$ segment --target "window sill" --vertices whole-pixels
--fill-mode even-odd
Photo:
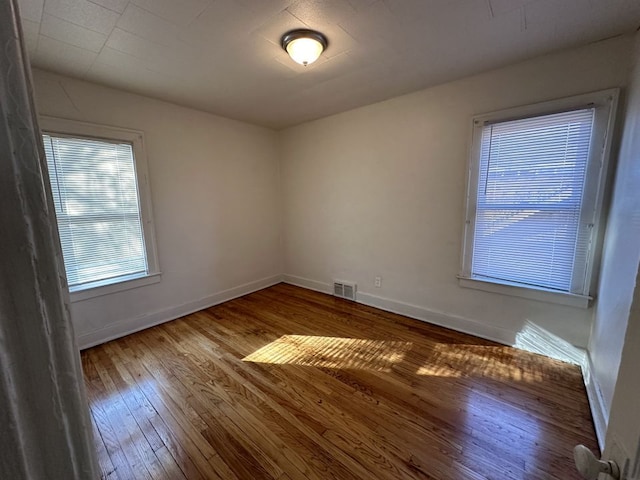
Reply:
[[[500,294],[520,297],[538,301],[557,304],[585,309],[589,308],[592,297],[532,287],[526,287],[515,284],[496,282],[473,278],[469,278],[458,276],[460,287],[469,288]]]
[[[96,297],[110,294],[161,282],[161,272],[146,274],[121,278],[113,283],[96,282],[82,287],[70,292],[70,301],[73,303]]]

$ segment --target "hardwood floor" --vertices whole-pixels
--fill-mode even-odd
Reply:
[[[577,479],[572,458],[572,447],[578,443],[597,448],[581,374],[577,367],[382,311],[288,285],[282,284],[82,352],[82,356],[102,476],[109,479],[368,479]]]

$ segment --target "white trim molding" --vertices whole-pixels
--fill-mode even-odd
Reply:
[[[589,404],[592,416],[598,443],[601,451],[604,451],[606,434],[608,422],[608,410],[604,401],[601,391],[594,374],[593,364],[588,351],[585,360],[581,366]]]
[[[302,277],[285,274],[284,273],[282,281],[286,283],[304,288],[331,295],[333,292],[331,284],[309,279]]]
[[[434,310],[423,307],[390,299],[366,293],[358,292],[358,302],[370,306],[432,324],[506,345],[513,346],[515,342],[516,333],[499,327],[484,324],[471,319]]]
[[[95,282],[87,288],[70,291],[70,301],[73,303],[93,298],[99,296],[108,295],[117,292],[149,285],[161,282],[161,272],[158,273],[130,276],[123,278],[121,277],[117,283]]]
[[[619,88],[605,90],[474,116],[466,176],[465,212],[461,258],[460,286],[533,299],[539,301],[566,305],[587,309],[591,300],[590,293],[596,291],[597,275],[593,275],[600,255],[602,233],[605,224],[601,221],[609,159],[613,138],[612,133],[615,121],[619,96]],[[517,121],[539,121],[552,114],[572,114],[579,111],[585,112],[583,123],[592,122],[589,137],[585,133],[582,137],[588,155],[584,159],[584,178],[582,195],[575,198],[579,203],[579,221],[576,227],[576,251],[573,257],[568,256],[564,259],[572,264],[562,271],[558,281],[563,291],[552,290],[553,284],[539,285],[546,283],[539,278],[527,278],[527,274],[517,273],[499,261],[491,267],[481,268],[473,261],[479,249],[476,238],[482,196],[479,192],[478,185],[486,180],[490,140],[494,137],[493,129],[512,124]],[[518,241],[516,237],[502,237],[495,246],[498,252],[497,257],[501,259],[500,252],[504,253],[505,242]],[[525,196],[520,199],[536,212],[538,208],[538,198]],[[506,205],[513,205],[511,200],[502,199]],[[525,243],[515,244],[519,248],[526,248]],[[592,119],[585,114],[592,111]],[[516,130],[524,127],[512,125]],[[556,208],[550,203],[548,208]],[[519,182],[527,181],[522,177]]]
[[[128,289],[160,282],[161,278],[157,249],[148,169],[148,163],[144,139],[144,133],[140,131],[42,115],[39,119],[42,133],[53,136],[63,136],[73,138],[85,138],[108,142],[125,143],[130,145],[133,151],[133,162],[135,170],[136,183],[140,217],[140,224],[145,251],[146,270],[135,274],[95,281],[82,285],[69,286],[71,303]]]
[[[356,297],[356,302],[390,312],[400,314],[418,320],[507,345],[511,346],[515,344],[516,332],[494,326],[484,324],[474,320],[391,299],[377,296],[359,290]],[[282,282],[332,295],[332,289],[330,284],[292,275],[284,274]]]
[[[79,335],[77,341],[80,349],[85,349],[170,321],[213,306],[248,294],[281,283],[282,275],[275,275],[247,283],[183,304],[129,319],[124,319],[113,323],[103,328]]]
[[[97,479],[100,471],[92,434],[92,426],[80,361],[74,336],[67,295],[64,286],[64,271],[52,196],[36,112],[31,75],[20,19],[18,0],[0,1],[0,44],[2,48],[0,75],[0,180],[0,222],[2,226],[2,254],[0,258],[0,427],[0,470],[4,479]]]
[[[501,294],[520,297],[538,301],[563,305],[585,309],[589,308],[592,297],[588,296],[550,290],[537,287],[524,287],[520,285],[507,282],[495,281],[490,282],[475,278],[466,278],[458,276],[458,280],[461,287]]]

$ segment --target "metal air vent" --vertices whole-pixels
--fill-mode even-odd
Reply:
[[[356,294],[357,288],[356,284],[352,282],[347,282],[336,280],[334,280],[333,285],[333,292],[334,296],[350,300],[355,301]]]

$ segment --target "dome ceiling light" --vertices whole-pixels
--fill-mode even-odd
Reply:
[[[288,32],[284,34],[281,40],[281,44],[284,49],[294,61],[302,65],[306,66],[316,61],[324,50],[327,48],[328,43],[327,39],[322,33],[307,29],[296,29]]]

